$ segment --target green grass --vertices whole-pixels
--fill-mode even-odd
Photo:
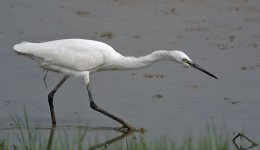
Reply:
[[[72,150],[97,149],[104,150],[102,149],[111,150],[234,150],[236,149],[233,145],[231,141],[232,139],[225,133],[218,134],[214,125],[208,125],[207,127],[206,134],[195,138],[194,139],[192,135],[188,135],[178,142],[172,137],[167,136],[163,136],[156,139],[148,140],[150,139],[145,138],[145,134],[130,133],[126,133],[118,134],[114,137],[110,136],[106,137],[107,141],[101,141],[98,137],[92,138],[92,141],[87,139],[88,131],[86,128],[77,128],[76,133],[72,135],[68,135],[65,129],[64,133],[55,135],[55,128],[46,130],[51,132],[48,136],[30,125],[26,111],[23,112],[25,117],[22,121],[19,117],[12,117],[13,122],[15,126],[15,135],[7,135],[2,140],[0,137],[0,150],[50,150]],[[13,143],[9,140],[10,136],[14,136],[17,142]]]

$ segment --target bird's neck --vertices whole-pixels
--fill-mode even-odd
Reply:
[[[114,66],[115,70],[131,70],[135,69],[144,68],[149,66],[158,61],[167,60],[171,60],[171,57],[169,55],[169,51],[162,50],[158,50],[153,52],[152,53],[145,56],[137,57],[131,57],[123,56],[115,61]]]

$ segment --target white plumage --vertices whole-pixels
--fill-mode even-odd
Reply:
[[[124,56],[117,52],[110,46],[104,43],[96,41],[91,40],[77,39],[65,39],[61,40],[51,41],[39,43],[23,42],[14,46],[14,50],[20,55],[24,55],[32,59],[36,60],[40,67],[46,70],[51,71],[62,73],[64,77],[54,89],[50,92],[48,97],[53,125],[56,125],[56,123],[53,105],[53,97],[55,93],[66,80],[70,76],[76,76],[83,77],[88,91],[90,103],[91,108],[102,113],[107,116],[117,121],[130,130],[134,128],[133,127],[119,118],[107,112],[96,105],[93,100],[89,84],[89,75],[94,72],[110,70],[122,70],[143,68],[149,66],[155,62],[163,60],[173,61],[189,66],[193,67],[217,79],[217,77],[207,71],[206,71],[194,63],[192,61],[186,54],[181,51],[177,50],[168,51],[162,50],[155,51],[145,56],[137,57],[128,57]]]
[[[116,52],[113,48],[106,44],[97,41],[77,39],[67,39],[65,40],[59,40],[40,43],[23,42],[14,46],[15,51],[21,54],[26,55],[33,59],[35,59],[42,68],[49,70],[63,73],[67,75],[72,75],[77,76],[81,72],[88,71],[92,72],[93,71],[97,71],[102,65],[106,64],[108,59],[116,59],[122,55]],[[114,55],[110,55],[111,52]]]

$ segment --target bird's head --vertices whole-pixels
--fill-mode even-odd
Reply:
[[[181,51],[177,50],[172,50],[174,51],[170,51],[170,54],[174,60],[175,61],[186,66],[194,68],[203,72],[212,77],[216,79],[219,79],[216,76],[209,72],[204,69],[192,61],[188,56],[188,55]]]

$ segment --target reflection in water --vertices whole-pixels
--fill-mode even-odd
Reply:
[[[99,127],[95,128],[83,127],[87,129],[85,130],[102,130],[107,131],[111,130],[121,132],[119,133],[123,133],[121,135],[114,137],[102,143],[99,143],[89,147],[89,150],[93,150],[97,149],[102,148],[106,149],[107,146],[123,139],[131,135],[136,132],[138,132],[143,133],[143,129],[138,130],[134,131],[124,131],[116,128],[108,127]],[[47,146],[47,150],[51,150],[52,145],[54,137],[54,134],[57,127],[53,126],[50,130]],[[81,140],[83,141],[85,137],[85,133]],[[84,128],[82,127],[77,127],[80,128]]]
[[[48,139],[47,150],[51,150],[51,148],[53,140],[54,134],[56,128],[54,125],[52,128],[51,126],[49,137]]]
[[[94,145],[89,148],[89,150],[95,150],[95,149],[104,147],[105,149],[107,146],[108,145],[114,143],[123,139],[129,136],[135,132],[133,131],[129,131],[127,132],[122,132],[122,134],[106,141],[102,143]]]
[[[259,145],[256,144],[256,143],[249,138],[243,134],[242,133],[238,133],[232,140],[233,143],[238,150],[248,150],[253,148]],[[245,139],[252,144],[250,145],[252,146],[244,147],[242,146],[244,145],[240,145],[236,143],[236,140],[239,136],[241,140],[244,139]]]

